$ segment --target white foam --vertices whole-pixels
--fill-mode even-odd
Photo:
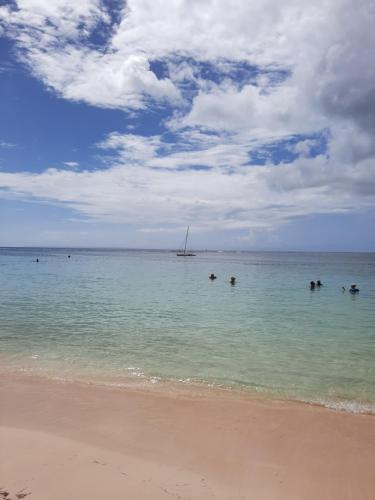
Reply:
[[[327,408],[339,411],[343,411],[356,414],[375,414],[375,404],[366,403],[358,401],[332,401],[320,400],[318,401],[306,401],[306,402],[315,404],[319,404]]]

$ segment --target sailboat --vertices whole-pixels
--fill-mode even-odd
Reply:
[[[188,252],[186,251],[188,238],[189,232],[189,226],[187,226],[187,229],[185,239],[185,243],[183,252],[179,252],[175,255],[180,256],[186,257],[189,256],[195,256],[195,254],[190,252]]]

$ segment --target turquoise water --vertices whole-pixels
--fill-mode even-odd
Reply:
[[[375,408],[375,254],[301,253],[201,253],[191,258],[178,258],[173,252],[101,250],[52,249],[0,249],[0,361],[2,368],[65,377],[118,381],[131,380],[155,383],[165,380],[205,383],[249,390],[280,397],[312,401],[353,410],[370,410]],[[353,281],[362,290],[356,297],[340,289],[344,285],[348,287]],[[321,279],[324,285],[320,290],[310,291],[307,284],[313,279]],[[238,278],[235,287],[228,284],[231,274]],[[213,271],[219,278],[212,282],[207,277]]]

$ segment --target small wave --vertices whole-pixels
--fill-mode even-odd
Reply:
[[[140,367],[128,367],[126,368],[130,375],[134,377],[146,378],[145,374]]]
[[[351,413],[358,414],[375,414],[375,404],[361,402],[359,401],[325,401],[327,400],[310,401],[304,400],[304,402],[311,404],[316,404],[320,405],[329,409]]]

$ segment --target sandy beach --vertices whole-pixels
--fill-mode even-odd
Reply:
[[[95,499],[216,499],[299,500],[318,499],[322,500],[373,499],[375,494],[375,417],[370,415],[354,415],[300,403],[252,399],[236,394],[217,391],[155,391],[120,389],[82,384],[53,381],[41,378],[2,374],[0,378],[1,411],[0,416],[0,498],[16,499],[25,497],[38,500]]]

